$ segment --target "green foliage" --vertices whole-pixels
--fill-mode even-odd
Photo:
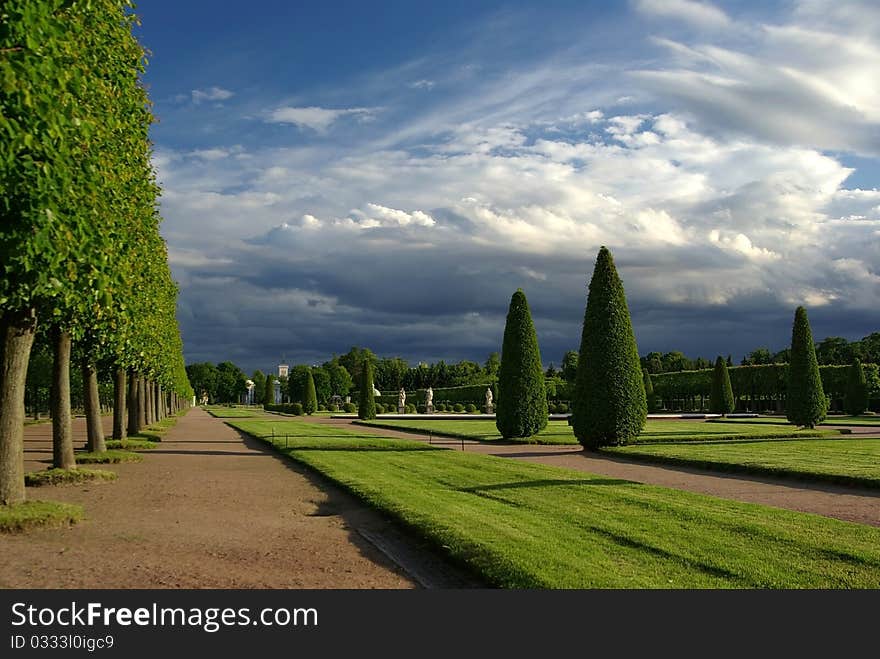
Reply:
[[[310,415],[317,411],[318,404],[315,383],[311,369],[308,369],[306,376],[306,381],[305,394],[302,403],[303,410],[308,415]]]
[[[566,352],[563,358],[561,368],[563,380],[572,385],[574,384],[576,380],[579,357],[578,351],[571,350]]]
[[[471,413],[475,413],[478,411],[476,405],[472,404],[474,403],[470,403],[465,407],[466,412]]]
[[[734,411],[735,407],[735,401],[728,370],[724,359],[718,355],[714,366],[710,396],[710,404],[709,408],[710,412],[725,415]]]
[[[453,411],[459,413],[463,412],[465,408],[463,404],[459,403],[455,403],[453,406]]]
[[[139,462],[143,460],[142,456],[136,453],[120,450],[108,450],[101,452],[77,452],[75,456],[77,464],[106,464],[128,462]]]
[[[363,420],[374,419],[376,415],[373,375],[373,364],[371,359],[365,357],[360,365],[361,377],[359,390],[358,413],[359,418]]]
[[[610,252],[603,246],[599,252],[590,284],[584,319],[574,398],[572,402],[572,425],[579,442],[587,448],[594,449],[603,446],[625,444],[638,436],[644,426],[647,413],[647,403],[640,361],[622,283],[618,275]]]
[[[282,403],[278,404],[264,405],[264,410],[271,412],[276,412],[284,414],[289,414],[299,416],[303,415],[303,408],[302,404],[298,402],[292,403]]]
[[[868,393],[866,380],[864,371],[860,360],[856,357],[849,369],[845,402],[845,410],[849,415],[858,416],[866,411],[868,402]]]
[[[343,404],[343,408],[344,412],[349,414],[357,412],[357,406],[352,402],[347,402]]]
[[[527,300],[522,290],[518,289],[512,296],[506,321],[502,346],[501,363],[499,371],[499,396],[495,405],[497,429],[506,438],[532,436],[545,427],[548,421],[548,411],[544,377],[538,343]]]
[[[376,405],[376,411],[377,415],[379,414],[383,414],[387,411],[386,410],[385,406],[381,403],[377,402]]]
[[[272,374],[268,374],[266,378],[264,390],[263,405],[265,409],[268,409],[275,404],[275,398],[274,377]]]
[[[828,401],[824,393],[810,327],[806,312],[803,307],[797,307],[792,330],[791,353],[791,362],[789,367],[787,399],[787,419],[797,425],[812,428],[824,418],[827,411]]]
[[[311,369],[317,398],[319,405],[326,406],[330,398],[333,394],[331,384],[331,378],[325,368],[321,367],[316,367]]]
[[[647,411],[650,413],[657,411],[657,400],[654,391],[653,382],[651,374],[647,369],[643,368],[643,379],[646,397]]]

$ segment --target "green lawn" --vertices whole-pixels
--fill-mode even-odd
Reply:
[[[496,586],[521,588],[880,588],[880,529],[808,514],[736,502],[502,458],[434,449],[413,442],[358,438],[356,434],[325,426],[289,421],[283,428],[296,442],[285,449],[283,441],[276,439],[275,448],[328,477],[423,536]],[[263,436],[266,426],[255,421],[234,421],[229,424]]]
[[[773,442],[733,442],[729,444],[686,444],[638,445],[605,449],[612,452],[645,460],[731,471],[788,476],[880,488],[880,439],[811,439]]]
[[[82,519],[84,514],[81,506],[63,503],[32,501],[27,501],[22,503],[11,505],[0,505],[0,532],[12,533],[25,531],[32,528],[43,526],[58,526],[71,525]]]
[[[829,416],[821,425],[827,426],[846,425],[869,426],[880,426],[880,415],[868,415],[864,416]],[[712,419],[710,423],[730,423],[765,424],[791,426],[785,417],[775,417],[740,418]]]
[[[703,421],[672,421],[651,419],[647,421],[645,429],[638,439],[638,443],[749,439],[757,438],[768,439],[783,437],[811,437],[832,436],[838,433],[832,430],[799,431],[791,427],[784,429],[763,424],[708,424]],[[384,420],[363,422],[377,427],[411,431],[423,434],[433,433],[440,436],[461,437],[483,441],[496,441],[502,439],[493,421],[418,420]],[[565,421],[550,421],[547,427],[534,437],[510,440],[526,443],[549,444],[577,444],[571,428]]]
[[[218,406],[216,407],[205,407],[204,409],[213,416],[219,418],[241,418],[260,417],[266,414],[261,408],[237,408]]]

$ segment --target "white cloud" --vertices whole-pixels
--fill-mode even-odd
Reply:
[[[199,104],[205,101],[213,101],[217,102],[227,100],[235,95],[232,91],[219,87],[214,86],[204,89],[196,89],[191,91],[191,99],[194,104]]]
[[[367,108],[332,109],[312,106],[308,107],[292,107],[288,106],[275,109],[268,114],[267,121],[271,123],[293,124],[302,129],[307,128],[320,133],[324,132],[339,119],[346,116],[353,116],[363,121],[368,120],[373,116],[374,110]]]
[[[703,27],[720,28],[727,26],[732,22],[725,12],[711,4],[704,2],[698,2],[691,0],[636,0],[635,5],[638,10],[646,14],[677,19]]]
[[[430,90],[436,85],[435,81],[427,79],[421,79],[410,83],[410,87],[415,89]]]

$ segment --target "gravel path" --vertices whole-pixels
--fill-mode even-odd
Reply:
[[[585,452],[578,446],[507,444],[433,437],[432,444],[458,450],[517,459],[655,485],[816,514],[880,527],[880,492],[873,489],[837,486],[832,484],[812,483],[790,479],[734,474],[666,465],[651,465],[628,460],[622,457]],[[383,436],[425,442],[429,440],[424,435],[357,425],[357,429]],[[351,426],[351,420],[322,418],[315,421],[341,427]],[[878,428],[867,430],[863,427],[854,431],[853,436],[877,436]]]
[[[106,466],[119,474],[117,482],[28,489],[28,498],[78,503],[85,508],[87,519],[67,529],[40,529],[17,535],[0,534],[0,588],[413,588],[419,586],[409,574],[419,574],[438,587],[473,585],[432,554],[399,533],[383,517],[353,497],[286,460],[199,409],[193,409],[166,435],[158,448],[144,453],[144,462]],[[45,469],[51,461],[51,424],[26,426],[26,469]],[[412,564],[405,573],[364,535]],[[84,419],[75,419],[75,446],[85,443]]]

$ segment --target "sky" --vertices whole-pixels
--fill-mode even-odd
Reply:
[[[179,315],[187,362],[231,360],[246,370],[273,370],[276,363],[320,363],[357,345],[412,362],[485,358],[500,347],[510,296],[521,287],[529,300],[545,366],[579,346],[588,283],[599,246],[609,246],[624,284],[640,354],[679,350],[690,356],[741,355],[760,346],[778,350],[788,345],[795,306],[807,306],[815,339],[839,335],[852,340],[880,330],[880,10],[876,1],[792,0],[781,2],[642,0],[626,2],[329,2],[140,0],[138,38],[151,52],[145,79],[158,118],[151,133],[171,268],[180,286]]]

